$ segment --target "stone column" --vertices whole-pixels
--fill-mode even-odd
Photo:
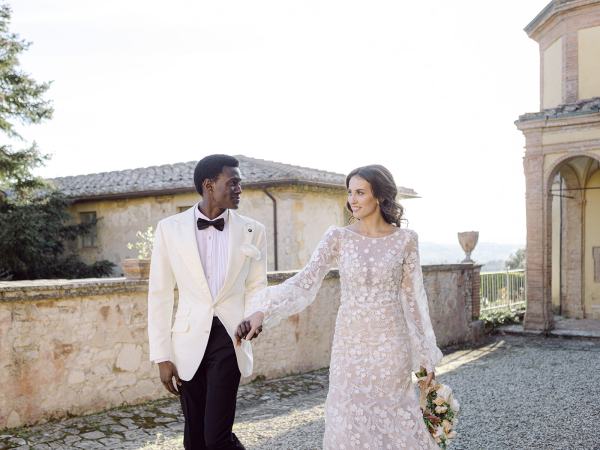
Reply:
[[[527,151],[524,160],[524,168],[526,180],[526,209],[527,231],[526,270],[526,285],[527,307],[524,325],[525,329],[543,331],[551,329],[553,318],[551,307],[551,287],[550,283],[551,265],[551,256],[549,251],[551,242],[551,231],[548,220],[548,203],[550,198],[544,178],[543,163],[544,158],[541,152],[541,146],[536,146],[530,149],[530,140],[528,135]]]
[[[476,263],[473,267],[472,280],[471,303],[471,320],[477,320],[479,319],[481,307],[480,308],[481,294],[481,283],[480,272],[482,265]]]
[[[576,189],[581,187],[575,172],[569,168],[562,168],[561,173],[568,189],[568,197],[564,200],[563,233],[561,239],[563,243],[562,260],[563,287],[561,285],[561,314],[570,318],[583,318],[583,285],[582,281],[583,271],[583,235],[582,231],[583,221],[583,192]]]

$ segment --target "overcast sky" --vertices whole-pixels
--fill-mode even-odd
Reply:
[[[345,173],[360,165],[379,163],[390,167],[398,184],[415,189],[423,198],[404,202],[410,227],[418,231],[422,240],[456,244],[456,231],[480,230],[480,241],[520,244],[525,242],[524,178],[522,164],[524,138],[513,124],[520,114],[539,110],[539,57],[537,45],[522,30],[546,4],[548,0],[462,1],[433,0],[425,2],[332,0],[272,1],[111,0],[13,0],[12,30],[34,43],[21,60],[23,68],[40,81],[53,81],[48,96],[54,101],[55,114],[51,122],[22,129],[23,135],[53,157],[38,174],[48,177],[90,173],[194,160],[213,152],[237,154]]]

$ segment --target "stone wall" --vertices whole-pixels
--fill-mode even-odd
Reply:
[[[98,220],[95,245],[91,247],[82,247],[80,242],[72,246],[85,262],[92,263],[99,260],[106,259],[116,264],[113,272],[113,276],[123,276],[121,261],[126,258],[134,258],[138,255],[135,249],[131,250],[127,249],[127,243],[136,241],[136,231],[144,231],[150,226],[156,227],[159,220],[175,214],[197,203],[201,198],[196,192],[133,198],[78,201],[69,208],[75,222],[79,221],[80,213],[95,212]],[[278,238],[278,270],[293,270],[302,267],[308,260],[312,252],[329,225],[344,225],[344,208],[346,197],[345,189],[290,185],[292,186],[268,188],[269,193],[274,197],[277,204]],[[249,188],[244,190],[238,213],[254,218],[265,225],[267,234],[269,270],[274,270],[274,252],[275,246],[273,216],[273,201],[260,189]]]
[[[117,405],[153,399],[163,395],[162,388],[155,378],[156,370],[148,360],[148,349],[146,329],[146,313],[147,282],[133,282],[122,279],[68,281],[4,282],[0,288],[0,381],[3,385],[0,407],[0,427],[11,427],[40,421],[69,414],[78,415]]]
[[[122,279],[106,279],[0,282],[0,383],[2,390],[0,401],[0,428],[21,426],[64,416],[85,414],[124,404],[137,403],[166,396],[166,392],[159,381],[157,368],[149,362],[146,329],[146,305],[147,285],[146,281],[131,281]],[[270,378],[326,367],[329,361],[330,347],[340,295],[339,275],[333,270],[326,278],[315,302],[303,312],[291,317],[275,328],[264,333],[255,344],[255,370],[253,376]],[[424,266],[425,284],[429,299],[431,315],[439,346],[469,341],[476,336],[477,328],[472,326],[474,292],[473,287],[478,280],[479,266],[459,265]],[[281,282],[294,272],[279,272],[269,275],[270,284]]]

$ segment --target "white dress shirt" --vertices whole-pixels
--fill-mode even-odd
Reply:
[[[221,215],[213,219],[210,219],[204,215],[196,204],[194,211],[195,217],[195,221],[200,218],[213,221],[223,217],[225,224],[224,228],[221,232],[214,227],[210,226],[200,231],[195,224],[197,246],[205,276],[214,301],[217,296],[224,283],[228,264],[229,218],[229,214],[228,210],[224,211]]]

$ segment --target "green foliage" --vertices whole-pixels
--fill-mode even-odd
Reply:
[[[49,83],[38,83],[27,74],[20,70],[19,55],[29,47],[30,43],[23,40],[16,34],[9,31],[11,12],[10,7],[6,4],[0,4],[0,126],[0,130],[10,137],[20,137],[16,130],[13,122],[15,119],[25,124],[34,124],[50,118],[53,112],[50,102],[43,98],[43,94],[49,89]]]
[[[67,211],[68,201],[62,194],[52,191],[43,181],[32,174],[33,169],[42,165],[48,157],[41,154],[34,142],[23,150],[14,150],[10,144],[0,145],[0,280],[17,279],[89,277],[109,275],[114,264],[103,260],[88,266],[74,255],[68,253],[65,244],[90,230],[94,224],[69,225],[70,217]],[[53,110],[50,102],[43,97],[49,87],[49,83],[38,83],[20,69],[18,56],[30,45],[9,30],[11,12],[9,6],[2,3],[0,7],[0,132],[9,140],[23,141],[22,137],[16,130],[16,123],[35,124],[52,117]]]
[[[94,223],[78,224],[69,224],[70,217],[67,211],[68,201],[63,195],[57,192],[52,192],[46,195],[30,199],[28,203],[18,204],[8,202],[0,203],[0,270],[10,274],[14,279],[63,278],[97,277],[109,275],[114,264],[108,261],[101,261],[89,266],[79,260],[77,256],[66,252],[65,243],[76,239],[90,230]]]
[[[41,166],[48,157],[41,155],[35,143],[28,148],[23,150],[15,151],[8,145],[0,146],[0,190],[4,195],[0,195],[0,201],[7,201],[6,196],[9,195],[17,202],[23,202],[36,190],[47,186],[41,179],[34,177],[31,173],[31,169]]]
[[[520,323],[522,314],[523,316],[524,309],[499,309],[490,311],[483,312],[480,316],[480,320],[484,321],[484,327],[489,330],[492,330],[500,326]]]
[[[510,255],[508,259],[506,260],[505,265],[506,269],[509,270],[524,269],[525,267],[526,254],[524,248],[518,249],[515,253]]]
[[[53,112],[51,102],[43,97],[50,85],[49,83],[38,83],[31,77],[20,69],[19,55],[31,45],[16,34],[9,31],[11,11],[7,4],[0,4],[0,131],[9,139],[24,140],[16,130],[16,122],[23,124],[36,124],[51,117]],[[15,151],[10,144],[0,144],[0,194],[0,198],[5,200],[8,193],[21,201],[34,190],[43,186],[43,182],[32,175],[31,170],[43,164],[47,157],[40,153],[35,143],[24,149]]]
[[[13,278],[11,273],[8,270],[0,269],[0,281],[8,281],[12,279]]]
[[[421,367],[419,371],[414,373],[417,378],[422,378],[427,376],[427,372],[425,368]]]

